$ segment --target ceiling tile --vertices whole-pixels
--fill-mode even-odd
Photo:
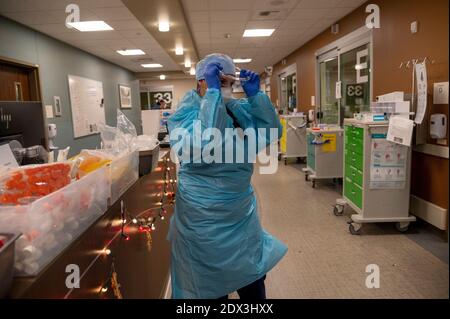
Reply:
[[[254,8],[262,11],[263,10],[268,10],[266,11],[274,10],[287,9],[291,9],[296,7],[300,1],[301,0],[286,0],[282,1],[264,0],[258,0],[260,1],[255,1],[253,6]]]
[[[248,10],[252,8],[254,1],[255,0],[209,0],[210,10]]]
[[[203,11],[208,8],[209,2],[208,0],[182,0],[182,4],[186,11]]]
[[[248,21],[245,28],[248,29],[275,29],[281,25],[282,21],[280,20],[274,20],[260,21],[250,20],[252,21]]]
[[[233,25],[236,21],[242,23],[248,20],[249,18],[249,11],[245,10],[225,10],[223,11],[211,11],[210,17],[212,22],[221,22]]]
[[[106,21],[125,20],[134,19],[134,17],[132,13],[125,7],[120,7],[118,8],[92,8],[91,11],[95,14],[101,19]]]
[[[209,22],[210,19],[210,15],[208,11],[194,11],[190,13],[189,20],[192,22]]]

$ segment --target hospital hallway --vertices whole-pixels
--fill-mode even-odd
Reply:
[[[333,213],[332,206],[342,193],[342,187],[333,185],[332,181],[318,181],[314,190],[311,186],[311,182],[305,180],[302,168],[306,165],[289,163],[286,167],[283,162],[279,162],[278,172],[273,175],[261,175],[257,166],[252,179],[258,201],[261,221],[265,229],[288,246],[288,252],[278,265],[268,273],[266,284],[267,298],[306,298],[336,299],[347,298],[449,298],[448,242],[423,222],[414,223],[405,234],[399,233],[392,224],[364,224],[360,236],[351,236],[347,222],[352,211],[348,206],[343,216],[337,218]],[[366,289],[366,265],[377,264],[380,270],[380,289]]]

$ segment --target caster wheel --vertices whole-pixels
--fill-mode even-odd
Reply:
[[[342,206],[336,205],[335,207],[334,205],[333,212],[335,216],[342,216],[343,214],[344,208]]]
[[[409,223],[403,223],[399,222],[395,224],[395,226],[398,231],[403,233],[407,231],[409,227]]]
[[[360,235],[361,231],[361,227],[360,225],[355,227],[356,226],[352,223],[350,224],[349,225],[349,230],[352,235]]]

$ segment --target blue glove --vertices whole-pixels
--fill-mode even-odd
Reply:
[[[258,74],[254,72],[247,70],[241,70],[240,73],[240,77],[243,78],[248,78],[248,80],[244,81],[242,84],[242,86],[247,96],[247,97],[251,97],[257,94],[260,90],[260,79]]]
[[[211,63],[206,66],[204,75],[208,88],[212,88],[220,90],[221,89],[220,72],[223,69],[219,63]]]

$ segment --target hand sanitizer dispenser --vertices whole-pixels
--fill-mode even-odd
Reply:
[[[432,139],[442,139],[446,137],[447,133],[447,118],[445,114],[433,114],[431,115],[430,124],[431,122],[430,129],[430,134]]]
[[[58,149],[59,148],[54,145],[54,140],[57,135],[57,128],[55,124],[48,124],[48,135],[49,147],[50,151],[53,151]]]

